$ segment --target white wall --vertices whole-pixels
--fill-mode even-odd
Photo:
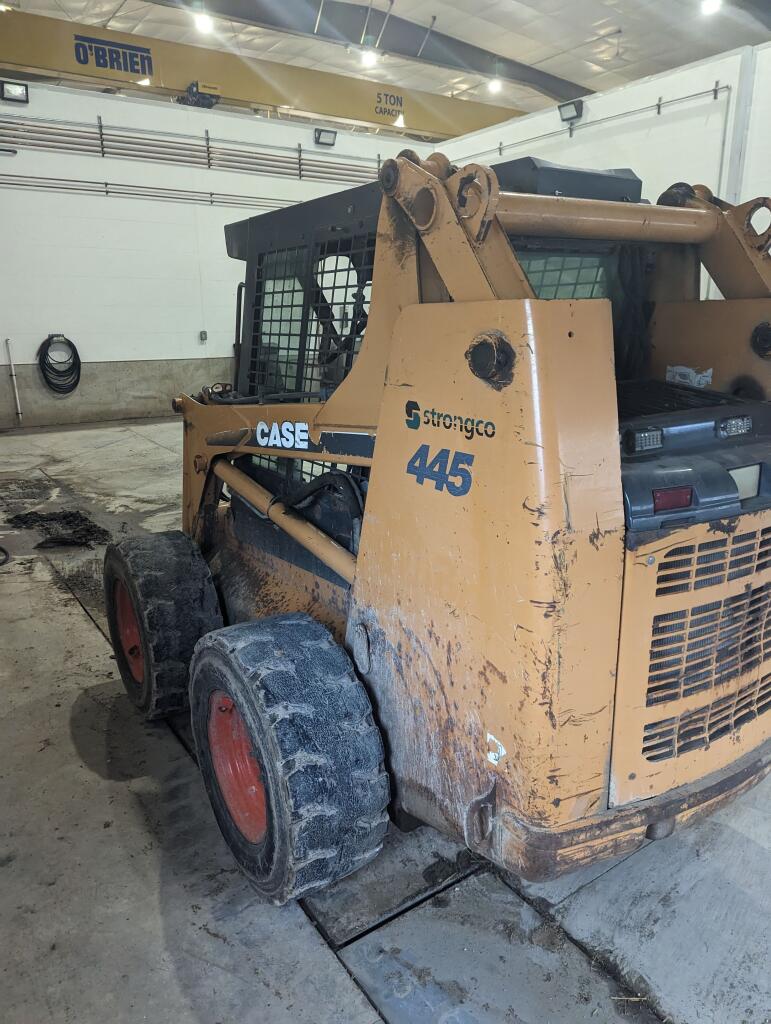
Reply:
[[[728,166],[737,114],[742,63],[751,57],[751,47],[648,78],[586,99],[582,118],[571,136],[567,127],[562,125],[557,109],[544,110],[455,140],[445,146],[452,161],[488,163],[528,155],[570,165],[593,168],[630,167],[643,179],[643,197],[654,202],[665,188],[676,181],[706,184],[720,195],[728,180]],[[654,109],[661,98],[661,114]],[[711,92],[718,82],[717,99]]]
[[[771,43],[754,49],[754,75],[753,102],[750,108],[742,177],[742,199],[746,201],[756,197],[771,194],[771,132],[769,132],[769,120],[771,116]]]
[[[229,355],[232,347],[235,290],[244,266],[226,256],[222,226],[257,212],[246,208],[21,190],[3,187],[2,175],[49,177],[204,191],[290,204],[348,187],[345,181],[323,183],[280,176],[248,174],[156,162],[20,149],[15,157],[0,159],[0,220],[4,240],[0,278],[0,339],[12,337],[17,363],[33,362],[40,342],[51,332],[63,332],[76,341],[84,361],[159,359]],[[766,126],[771,96],[771,45],[736,51],[587,98],[583,117],[571,137],[553,108],[447,142],[441,147],[454,162],[490,162],[522,155],[535,155],[558,162],[589,167],[630,166],[643,180],[643,196],[652,201],[673,181],[701,182],[733,202],[771,192],[771,137]],[[274,148],[276,154],[293,152],[299,142],[307,155],[313,151],[313,128],[240,115],[33,84],[27,109],[1,105],[0,118],[12,115],[94,124],[99,116],[105,124],[201,138],[207,130],[213,138]],[[340,131],[335,149],[322,154],[329,159],[358,162],[393,156],[403,147],[400,140]],[[197,340],[200,330],[209,332],[206,345]],[[425,155],[432,147],[411,145]]]
[[[245,265],[226,256],[223,225],[259,213],[256,209],[94,195],[71,194],[4,187],[2,175],[116,183],[256,197],[288,204],[347,188],[346,181],[323,183],[278,176],[249,174],[151,161],[103,158],[97,154],[72,154],[20,147],[16,156],[0,158],[0,221],[4,242],[0,277],[0,339],[12,338],[16,363],[31,363],[42,340],[51,332],[63,333],[76,342],[83,361],[177,359],[228,355],[232,353],[236,285],[243,275]],[[402,148],[398,141],[357,133],[339,132],[335,149],[313,153],[313,128],[265,120],[256,117],[32,84],[27,108],[1,104],[0,117],[18,116],[94,124],[99,116],[105,125],[193,135],[200,141],[208,129],[212,138],[275,148],[276,154],[295,150],[299,142],[307,154],[337,160],[369,161],[374,179],[378,153],[385,158]],[[207,343],[199,342],[199,331],[208,331]]]

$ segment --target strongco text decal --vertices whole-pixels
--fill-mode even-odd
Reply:
[[[410,429],[417,430],[421,425],[461,431],[469,441],[475,436],[491,438],[495,436],[496,428],[494,421],[468,416],[462,416],[440,411],[433,408],[421,411],[420,405],[414,401],[408,401],[405,406],[406,426]]]

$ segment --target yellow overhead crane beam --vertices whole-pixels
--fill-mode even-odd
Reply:
[[[209,48],[180,44],[12,10],[0,14],[0,69],[4,74],[29,73],[76,82],[137,88],[167,95],[181,95],[192,82],[198,82],[200,90],[212,92],[228,104],[265,108],[280,108],[375,126],[394,126],[440,138],[449,138],[505,121],[522,113],[518,110],[398,88],[394,85],[238,56]]]

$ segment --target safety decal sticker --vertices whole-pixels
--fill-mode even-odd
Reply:
[[[679,384],[702,389],[711,386],[713,378],[713,368],[699,372],[693,368],[685,366],[667,366],[666,373],[666,381],[670,383]]]

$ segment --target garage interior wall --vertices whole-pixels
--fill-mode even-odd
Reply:
[[[231,381],[236,289],[245,265],[226,256],[223,225],[278,207],[306,200],[376,178],[380,152],[384,160],[401,141],[360,133],[338,132],[335,148],[314,147],[313,126],[51,86],[31,84],[28,106],[1,105],[2,129],[11,122],[19,136],[16,155],[0,156],[0,217],[4,239],[3,271],[0,275],[0,428],[13,427],[16,420],[4,338],[11,339],[25,427],[171,414],[171,396],[216,381]],[[44,386],[35,359],[40,343],[51,333],[62,333],[77,344],[83,366],[81,382],[74,395],[59,398]],[[260,173],[231,170],[231,164],[261,164]]]
[[[771,44],[748,47],[653,76],[604,93],[592,95],[585,100],[583,114],[571,132],[568,125],[561,123],[557,109],[548,109],[452,140],[443,147],[454,163],[474,161],[486,163],[529,155],[568,165],[595,168],[630,167],[643,179],[643,198],[655,203],[659,195],[675,181],[706,184],[718,195],[733,203],[768,194],[771,189],[770,173],[771,147],[766,121],[771,85]]]
[[[5,244],[0,290],[0,340],[11,337],[26,426],[167,414],[171,395],[231,376],[236,287],[244,268],[225,254],[223,225],[266,209],[308,199],[375,178],[379,159],[394,155],[405,145],[397,139],[339,131],[335,148],[323,153],[313,146],[313,127],[33,84],[28,107],[13,111],[4,103],[0,116],[81,123],[92,135],[89,153],[20,146],[16,156],[0,159],[0,204]],[[771,192],[771,144],[765,124],[766,101],[771,92],[771,44],[736,51],[589,97],[572,134],[552,108],[441,144],[453,162],[490,162],[525,155],[586,167],[630,167],[643,179],[643,196],[653,202],[674,180],[705,184],[732,203]],[[48,334],[61,332],[77,343],[84,365],[81,385],[73,397],[58,399],[42,385],[35,361],[36,349]],[[266,154],[267,172],[247,173],[209,166],[201,151],[207,133],[211,147],[221,143]],[[105,134],[118,125],[142,136],[151,153],[140,160],[103,156],[93,136],[99,117]],[[3,345],[0,387],[0,427],[14,426],[15,414]],[[168,160],[168,135],[195,140],[198,164]],[[299,175],[298,144],[303,158],[328,167]],[[164,190],[162,198],[147,198],[146,189]],[[424,156],[432,148],[408,143]]]

